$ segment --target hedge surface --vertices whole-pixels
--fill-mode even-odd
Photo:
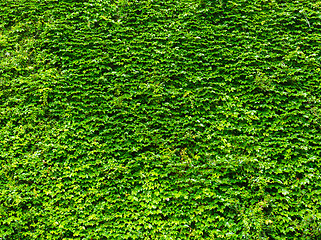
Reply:
[[[321,38],[321,2],[312,0],[222,0],[218,1],[198,0],[0,0],[0,239],[21,239],[321,239],[321,233]]]

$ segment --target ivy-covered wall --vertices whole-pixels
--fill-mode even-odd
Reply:
[[[206,239],[321,239],[321,2],[314,0],[153,0],[0,0],[0,239]]]

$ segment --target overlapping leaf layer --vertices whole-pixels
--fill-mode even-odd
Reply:
[[[89,0],[83,1],[61,0],[0,0],[0,239],[11,239],[317,239],[321,237],[321,127],[321,2],[309,0],[220,0]]]

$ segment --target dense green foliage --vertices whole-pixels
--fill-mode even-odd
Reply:
[[[89,0],[83,1],[61,0],[0,0],[0,236],[1,240],[22,239],[321,239],[321,231],[321,3],[313,0],[211,0]]]

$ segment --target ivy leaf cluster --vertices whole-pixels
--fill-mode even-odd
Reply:
[[[317,239],[321,237],[321,127],[321,87],[320,2],[305,0],[298,1],[280,0],[88,0],[77,1],[60,0],[0,0],[0,239],[263,239]]]

